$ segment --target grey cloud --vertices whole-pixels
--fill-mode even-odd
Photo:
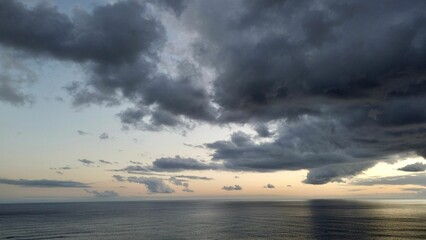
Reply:
[[[368,162],[362,163],[338,164],[333,165],[329,165],[317,168],[311,169],[308,174],[306,180],[304,180],[305,183],[314,184],[324,184],[330,182],[343,182],[343,177],[348,177],[356,175],[369,168],[375,165],[375,162],[372,163]]]
[[[238,186],[240,185],[235,185],[233,186],[223,186],[222,190],[231,191],[237,191],[242,190],[242,187]]]
[[[115,171],[122,171],[134,174],[148,175],[161,176],[170,176],[169,181],[176,185],[188,187],[187,181],[181,179],[200,180],[207,180],[205,181],[213,180],[213,178],[196,176],[190,175],[176,175],[164,174],[167,173],[178,172],[190,170],[217,170],[223,166],[215,163],[205,163],[195,159],[191,158],[183,158],[179,156],[175,156],[174,158],[160,158],[155,160],[152,165],[148,165],[144,166],[138,165],[128,166],[122,169],[114,170]]]
[[[278,121],[281,126],[272,142],[256,143],[240,133],[234,134],[229,141],[219,141],[205,145],[213,151],[213,160],[223,161],[225,169],[249,171],[269,171],[306,169],[310,170],[305,183],[323,184],[356,175],[382,161],[393,161],[393,156],[405,153],[425,156],[424,129],[426,122],[425,90],[426,14],[418,10],[425,7],[424,1],[414,1],[409,4],[398,1],[392,1],[385,5],[377,2],[321,1],[318,5],[312,1],[293,2],[237,1],[207,1],[188,4],[182,16],[188,25],[201,36],[193,48],[197,58],[202,64],[216,70],[217,76],[213,84],[213,100],[219,107],[219,122],[237,122],[253,124],[257,132],[266,135],[263,126],[271,121]]]
[[[426,164],[419,162],[411,164],[410,164],[398,169],[399,170],[409,172],[421,172],[426,170]]]
[[[205,180],[207,181],[214,180],[214,178],[206,177],[195,176],[189,175],[177,175],[174,177],[181,178],[185,178],[193,180]]]
[[[40,54],[47,54],[59,58],[80,61],[85,61],[89,60],[101,63],[112,63],[131,61],[138,57],[139,52],[147,48],[159,36],[156,23],[141,16],[144,7],[134,1],[121,2],[114,4],[96,7],[91,14],[81,9],[77,10],[72,18],[57,11],[57,8],[44,4],[37,5],[31,10],[18,1],[7,0],[1,2],[0,23],[1,34],[0,42],[8,46],[25,49]],[[38,28],[43,25],[43,29]]]
[[[31,97],[28,95],[22,92],[16,87],[7,81],[5,81],[4,77],[0,76],[0,101],[9,103],[16,106],[21,106],[27,103],[31,103]]]
[[[149,193],[171,193],[176,192],[171,187],[164,183],[164,180],[160,178],[148,177],[150,178],[144,177],[129,177],[128,176],[127,181],[131,183],[136,183],[145,185]]]
[[[212,163],[204,163],[195,159],[191,158],[183,158],[179,156],[174,156],[176,157],[161,158],[157,159],[153,162],[153,170],[162,171],[171,171],[196,170],[202,170],[219,169],[220,165]]]
[[[120,182],[124,182],[125,181],[125,177],[118,175],[113,175],[113,177],[116,181]]]
[[[16,185],[17,186],[30,187],[51,188],[89,188],[91,187],[87,184],[83,183],[74,181],[70,181],[50,180],[44,179],[38,180],[34,180],[20,179],[14,180],[16,179],[10,179],[0,178],[0,184]]]
[[[264,188],[275,188],[275,186],[271,184],[268,184],[263,187]]]
[[[401,188],[401,190],[405,191],[420,192],[426,190],[426,188],[421,188],[417,187],[417,188],[415,187],[413,188]]]
[[[166,0],[153,0],[152,2],[158,5],[167,9],[171,9],[175,14],[179,16],[185,8],[186,2],[185,0],[176,0],[172,1]]]
[[[177,177],[173,176],[171,177],[167,180],[177,186],[183,186],[183,187],[182,191],[187,192],[195,192],[189,188],[189,182],[188,184],[187,180],[178,179]]]
[[[77,130],[77,132],[80,136],[84,136],[89,134],[90,133],[81,130]]]
[[[270,137],[271,135],[271,133],[268,128],[265,124],[258,124],[255,128],[256,131],[260,137]]]
[[[322,184],[355,176],[380,161],[392,161],[397,154],[416,154],[426,157],[426,96],[426,57],[426,24],[425,1],[403,1],[391,0],[384,4],[379,1],[223,1],[189,1],[170,4],[150,2],[151,6],[174,11],[179,17],[175,19],[197,36],[188,50],[195,61],[177,61],[175,74],[164,73],[159,69],[160,55],[165,53],[166,32],[160,20],[149,14],[144,3],[125,1],[95,7],[92,12],[77,10],[72,17],[61,13],[54,8],[42,5],[31,9],[16,1],[0,1],[0,44],[37,55],[81,63],[88,71],[88,79],[71,84],[67,88],[77,106],[90,104],[113,105],[130,102],[131,107],[118,114],[124,127],[155,131],[178,128],[192,129],[198,122],[214,124],[245,123],[252,125],[260,136],[268,136],[265,126],[272,122],[278,122],[278,129],[268,142],[256,142],[248,135],[237,131],[230,139],[204,145],[213,151],[213,163],[204,163],[193,159],[173,158],[157,159],[147,171],[170,171],[220,169],[244,171],[310,170],[305,183]],[[213,72],[210,86],[205,86],[203,71]]]
[[[0,102],[8,103],[14,106],[22,106],[30,104],[34,102],[34,97],[27,93],[23,89],[27,86],[29,86],[34,83],[37,79],[36,74],[27,66],[31,64],[24,61],[21,57],[17,56],[18,54],[12,51],[7,51],[6,49],[0,48],[0,54],[1,52],[0,61]]]
[[[119,197],[119,194],[114,191],[111,191],[107,190],[102,192],[96,191],[95,190],[91,191],[86,189],[83,190],[88,193],[93,195],[94,197],[99,198],[114,198]]]
[[[99,160],[99,162],[105,164],[110,164],[108,165],[112,164],[112,162],[104,160]]]
[[[214,100],[223,108],[221,120],[245,122],[250,119],[267,119],[292,118],[305,114],[316,114],[324,112],[323,106],[345,107],[356,102],[364,105],[369,100],[382,107],[386,107],[386,102],[391,99],[378,96],[399,90],[402,84],[404,88],[422,79],[425,49],[424,41],[425,21],[425,14],[417,10],[425,6],[424,2],[418,1],[408,4],[395,1],[386,6],[378,2],[324,1],[317,5],[312,1],[263,3],[259,1],[250,2],[238,1],[231,4],[225,1],[214,1],[188,5],[188,11],[182,15],[188,21],[188,25],[201,34],[201,38],[195,49],[201,61],[218,71],[219,75],[214,83]],[[397,78],[393,73],[396,69],[402,69]],[[223,11],[223,6],[227,6],[227,11]],[[418,77],[412,77],[418,71]],[[353,46],[364,46],[359,49]],[[375,31],[375,37],[370,36]]]
[[[187,192],[191,193],[195,191],[191,189],[190,189],[187,187],[186,187],[182,189],[183,192]]]
[[[130,163],[135,164],[141,165],[143,163],[136,161],[130,161]]]
[[[0,3],[0,44],[9,47],[22,50],[31,54],[63,60],[68,60],[80,63],[88,70],[89,77],[87,81],[75,82],[68,85],[66,89],[73,99],[73,105],[78,106],[97,104],[109,106],[121,104],[122,101],[129,101],[134,104],[134,108],[120,114],[123,123],[126,127],[133,126],[149,130],[158,130],[165,126],[169,127],[188,126],[186,118],[207,121],[214,119],[215,111],[208,99],[207,92],[201,84],[195,68],[187,67],[192,64],[182,62],[179,72],[179,76],[173,79],[168,75],[162,73],[157,69],[159,58],[158,56],[166,40],[166,33],[163,26],[153,13],[159,13],[140,1],[120,1],[115,3],[96,6],[90,13],[80,8],[75,10],[71,16],[61,13],[56,8],[46,4],[37,5],[32,9],[17,1],[7,0]],[[183,1],[176,1],[172,4],[159,1],[150,4],[165,9],[169,9],[177,13],[182,11],[184,6]],[[145,123],[138,117],[142,114],[150,119]],[[43,29],[38,28],[43,25]]]
[[[376,185],[413,185],[426,186],[426,175],[422,174],[418,174],[416,175],[398,176],[394,176],[378,178],[367,179],[363,180],[358,180],[351,183],[354,185],[373,186]]]
[[[53,170],[69,170],[73,169],[69,166],[65,166],[64,167],[52,168],[49,169]]]
[[[96,162],[86,159],[79,159],[78,161],[82,163],[87,166],[89,166],[95,163]]]
[[[109,138],[109,135],[108,134],[104,132],[105,133],[100,134],[99,137],[101,140],[105,140]]]
[[[187,188],[188,184],[186,180],[177,179],[176,177],[171,177],[167,180],[169,181],[175,185],[178,186],[186,186]]]

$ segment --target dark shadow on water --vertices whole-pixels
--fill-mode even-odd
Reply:
[[[377,209],[381,206],[371,203],[356,201],[334,200],[309,200],[308,205],[310,210],[312,235],[315,239],[370,239],[373,235],[377,235],[377,229],[373,228],[372,220],[374,219],[373,209]]]

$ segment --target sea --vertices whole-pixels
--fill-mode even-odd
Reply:
[[[66,203],[40,203],[0,204],[0,239],[191,239],[332,239],[426,239],[426,201],[359,201],[337,200],[275,201],[241,201],[201,200],[197,201],[181,200],[176,201],[90,202]]]

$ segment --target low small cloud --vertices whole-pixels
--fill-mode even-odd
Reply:
[[[186,180],[177,179],[176,177],[171,177],[167,180],[169,181],[173,184],[177,186],[184,186],[184,185],[188,186],[188,184]]]
[[[17,179],[12,179],[0,178],[0,184],[17,185],[15,186],[31,187],[52,188],[89,188],[91,187],[87,184],[83,183],[74,181],[69,181],[51,180],[43,179],[37,180]]]
[[[292,187],[292,185],[287,185],[287,187]]]
[[[139,164],[132,166],[128,166],[122,169],[116,171],[123,171],[135,173],[142,173],[146,174],[150,172],[178,172],[190,170],[218,170],[222,169],[222,165],[213,162],[207,163],[203,161],[192,158],[184,158],[177,155],[174,157],[165,157],[159,158],[153,161],[152,165],[147,165],[143,166],[139,165],[141,162],[129,161],[134,164]]]
[[[152,169],[150,170],[157,171],[175,171],[173,172],[188,170],[217,170],[221,168],[219,164],[213,163],[205,163],[196,159],[190,158],[185,158],[181,157],[178,155],[174,156],[176,157],[165,157],[156,159],[153,163]]]
[[[175,191],[171,187],[166,184],[165,185],[164,179],[152,177],[129,177],[128,176],[127,181],[131,183],[136,183],[145,185],[149,193],[174,193]]]
[[[89,166],[95,163],[96,162],[86,159],[79,159],[77,160],[87,166]]]
[[[195,192],[187,187],[183,188],[185,189],[182,189],[183,192],[188,192],[190,193]]]
[[[114,191],[107,191],[109,190],[101,192],[97,191],[93,190],[95,191],[89,191],[91,190],[84,189],[84,191],[93,195],[94,197],[99,198],[114,198],[119,197],[119,194]]]
[[[214,180],[214,178],[207,177],[203,177],[190,175],[177,175],[174,177],[180,178],[184,178],[194,180],[205,180],[207,181]]]
[[[189,184],[187,180],[185,180],[179,179],[173,176],[169,178],[168,181],[177,186],[183,186],[184,188],[183,187],[182,191],[187,192],[195,192],[189,188]]]
[[[141,165],[142,163],[138,161],[130,161],[130,163],[134,164]]]
[[[363,189],[350,189],[346,191],[353,192],[357,192],[365,190]]]
[[[223,186],[223,188],[221,189],[228,191],[237,191],[242,190],[242,187],[238,185],[233,185],[235,186]]]
[[[105,140],[109,138],[109,135],[105,132],[101,134],[100,133],[99,137],[101,140]]]
[[[351,184],[356,185],[364,186],[385,185],[411,185],[426,186],[426,175],[424,174],[417,174],[417,175],[395,176],[384,177],[378,178],[364,179],[355,181]]]
[[[99,160],[100,163],[105,164],[111,164],[113,163],[105,160]]]
[[[63,175],[63,172],[59,171],[56,171],[57,174],[62,175]]]
[[[49,169],[52,170],[69,170],[73,169],[69,166],[66,166],[64,167],[53,168],[53,167]]]
[[[264,188],[269,188],[270,189],[275,188],[275,186],[271,184],[268,184],[263,187]]]
[[[77,133],[81,136],[89,135],[89,133],[81,130],[77,130]]]
[[[426,190],[426,188],[414,187],[412,188],[400,188],[400,190],[405,191],[415,192],[424,191]]]
[[[196,145],[185,143],[182,144],[185,146],[195,148],[199,148],[204,149],[205,147],[206,146],[200,145]]]
[[[410,164],[400,168],[397,170],[408,172],[422,172],[426,170],[426,164],[419,162],[411,164]]]
[[[120,175],[113,175],[113,177],[116,181],[120,182],[124,182],[125,181],[125,177]]]

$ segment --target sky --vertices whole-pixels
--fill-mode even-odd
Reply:
[[[426,1],[275,1],[139,0],[108,1],[2,0],[0,7],[0,202],[110,200],[251,198],[278,199],[334,198],[424,198],[426,194],[426,14]]]

